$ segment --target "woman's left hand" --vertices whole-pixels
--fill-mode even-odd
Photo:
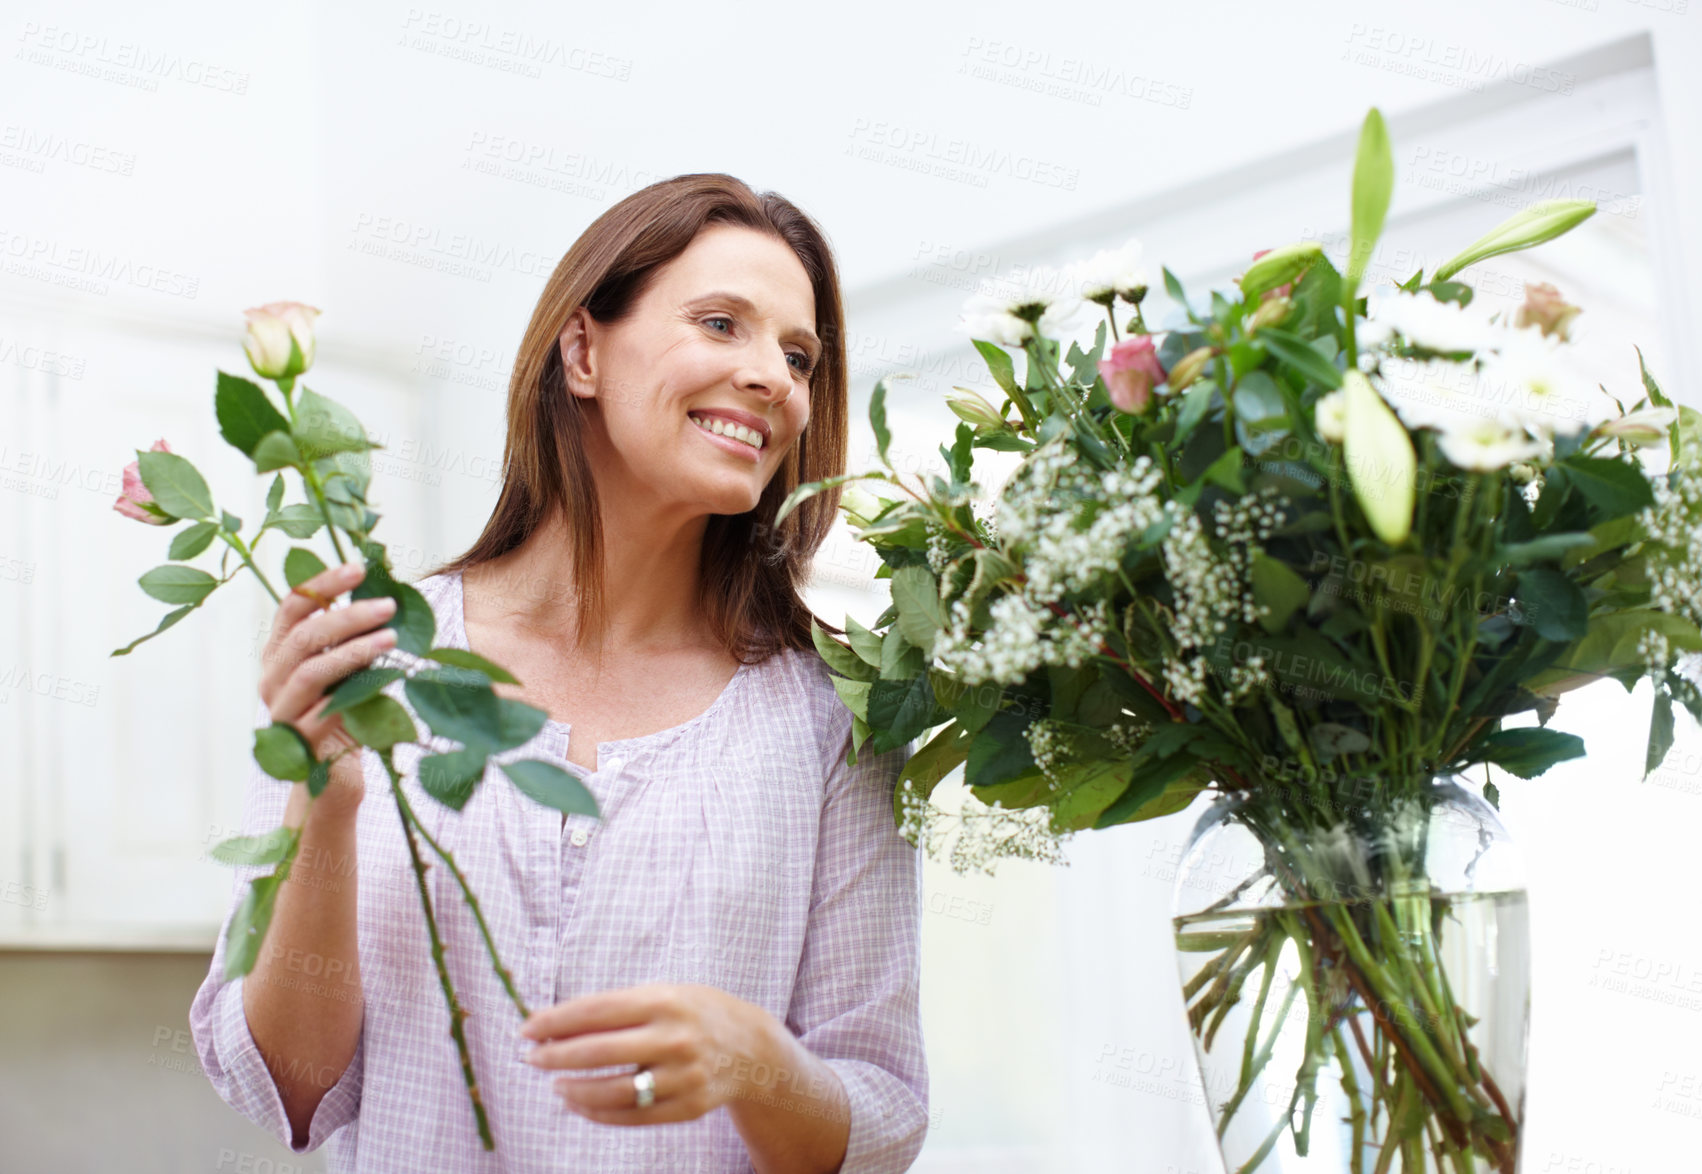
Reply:
[[[524,1059],[543,1069],[584,1069],[635,1063],[651,1071],[654,1079],[654,1103],[637,1109],[633,1073],[596,1077],[563,1076],[554,1081],[568,1108],[593,1121],[614,1126],[689,1121],[708,1113],[739,1094],[732,1073],[746,1069],[736,1061],[758,1052],[766,1011],[714,987],[698,984],[651,984],[584,995],[534,1012],[519,1029],[522,1036],[537,1042]]]

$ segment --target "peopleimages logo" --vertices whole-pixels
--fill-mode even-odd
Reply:
[[[23,44],[19,56],[36,63],[133,85],[155,91],[161,78],[240,95],[245,94],[251,75],[174,52],[155,50],[137,43],[31,21],[25,23],[18,39]]]
[[[199,278],[160,266],[136,262],[122,254],[108,253],[96,248],[77,246],[0,228],[0,263],[8,274],[33,278],[85,292],[105,295],[111,283],[192,300],[198,294]]]

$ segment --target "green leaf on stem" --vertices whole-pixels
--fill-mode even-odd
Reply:
[[[378,693],[342,711],[342,722],[349,734],[363,745],[378,750],[384,750],[398,744],[417,741],[418,732],[413,719],[399,701],[386,694]]]
[[[182,456],[170,452],[134,450],[138,453],[139,473],[154,502],[160,509],[176,518],[211,519],[214,505],[210,491],[205,481],[194,465]]]
[[[312,537],[324,523],[324,518],[314,505],[303,503],[294,503],[274,512],[266,520],[267,525],[281,530],[291,538],[300,540]]]
[[[1517,584],[1517,599],[1528,623],[1545,639],[1562,642],[1582,639],[1588,630],[1589,604],[1579,586],[1569,577],[1557,571],[1544,568],[1532,568],[1520,572]]]
[[[1654,501],[1648,479],[1639,468],[1619,459],[1574,455],[1563,462],[1572,483],[1585,498],[1608,518],[1629,514],[1653,505]]]
[[[538,760],[520,760],[503,764],[501,768],[521,792],[540,804],[567,814],[578,814],[601,818],[595,798],[578,778],[554,764]]]
[[[1664,689],[1656,689],[1653,703],[1645,757],[1644,781],[1664,761],[1673,744],[1675,728],[1674,712],[1671,694]]]
[[[939,583],[927,565],[913,564],[895,570],[892,577],[892,600],[898,611],[897,627],[906,641],[930,657],[937,634],[946,626],[947,619],[940,601]]]
[[[880,461],[890,468],[890,461],[887,454],[891,439],[891,434],[886,420],[885,403],[887,378],[883,378],[877,381],[871,393],[869,408],[870,423],[876,439],[877,451]]]
[[[845,632],[853,650],[866,663],[878,670],[882,663],[882,644],[881,637],[875,634],[852,617],[847,615],[845,626]]]
[[[397,630],[397,648],[420,657],[427,656],[436,634],[436,617],[429,604],[417,589],[393,578],[385,561],[383,547],[376,543],[368,543],[365,549],[367,556],[365,576],[350,593],[353,601],[385,597],[393,598],[397,604],[397,609],[385,626]]]
[[[1010,355],[1004,349],[993,343],[982,340],[973,340],[973,345],[987,366],[991,377],[998,386],[1015,400],[1018,389],[1014,371],[1014,365]]]
[[[255,448],[268,433],[289,431],[289,420],[276,409],[260,386],[247,379],[218,371],[215,409],[223,438],[246,456],[253,457]]]
[[[869,741],[875,752],[879,753],[901,746],[928,730],[937,707],[930,676],[925,672],[908,681],[877,680],[870,685],[867,719],[875,729]]]
[[[287,467],[300,468],[303,464],[300,452],[288,433],[280,430],[267,433],[256,445],[250,455],[256,466],[256,471],[261,473]]]
[[[284,558],[284,572],[286,580],[292,589],[324,571],[326,567],[321,558],[312,550],[301,547],[292,547]]]
[[[483,747],[493,753],[519,746],[535,735],[549,717],[545,710],[495,695],[486,677],[468,670],[447,668],[422,670],[408,679],[404,687],[409,703],[435,733],[473,747]]]
[[[904,823],[904,806],[907,793],[919,802],[927,800],[940,781],[965,761],[971,738],[970,732],[959,722],[953,722],[945,727],[907,760],[894,786],[892,805],[895,826],[902,827]]]
[[[228,982],[251,972],[274,911],[280,880],[275,873],[253,878],[245,895],[228,926],[225,942],[225,977]]]
[[[157,636],[173,626],[198,606],[198,604],[190,604],[178,608],[164,616],[156,629],[152,632],[137,638],[128,645],[109,654],[111,656],[127,655],[140,644]]]
[[[443,647],[429,649],[426,656],[443,664],[479,672],[493,681],[512,684],[521,683],[510,672],[491,661],[468,650]]]
[[[461,811],[484,777],[489,755],[483,748],[468,747],[462,749],[428,756],[421,759],[418,766],[418,777],[423,789],[440,802],[456,811]]]
[[[297,402],[295,420],[291,434],[302,456],[310,461],[340,453],[355,452],[381,447],[368,439],[358,419],[345,407],[304,387]]]
[[[314,755],[304,736],[292,724],[275,721],[269,726],[256,729],[254,736],[254,758],[266,774],[279,781],[295,782],[306,780],[314,761]]]
[[[234,866],[258,866],[276,864],[283,861],[300,830],[281,826],[263,834],[239,836],[223,841],[212,849],[209,854],[217,862]]]
[[[269,514],[276,511],[281,503],[285,490],[284,480],[281,474],[276,474],[266,496],[266,507]]]
[[[1274,634],[1283,631],[1295,610],[1305,605],[1310,598],[1311,590],[1307,582],[1285,562],[1261,553],[1253,559],[1250,569],[1251,586],[1255,603],[1263,610],[1259,621],[1266,631]]]
[[[818,653],[833,672],[843,677],[864,681],[872,681],[879,676],[879,666],[869,664],[852,650],[821,628],[812,615],[811,624],[812,640]]]
[[[169,549],[168,557],[174,560],[182,561],[196,557],[207,549],[219,531],[219,527],[216,523],[202,521],[193,523],[174,536]]]
[[[152,569],[139,578],[138,583],[148,595],[163,602],[174,604],[198,604],[219,586],[219,580],[210,574],[197,568],[173,564],[165,564]]]
[[[1480,760],[1491,763],[1521,778],[1528,779],[1539,776],[1556,763],[1583,756],[1584,744],[1580,736],[1542,727],[1520,727],[1495,732],[1481,739],[1478,744]]]
[[[1309,381],[1333,390],[1342,387],[1342,372],[1307,341],[1274,327],[1265,327],[1258,332],[1257,339],[1282,362],[1296,369]]]
[[[385,687],[404,676],[400,669],[389,667],[377,667],[368,665],[360,668],[349,674],[331,690],[327,703],[319,714],[322,719],[345,711],[379,694]]]

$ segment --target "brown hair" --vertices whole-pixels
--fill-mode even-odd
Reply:
[[[516,353],[508,394],[502,485],[497,503],[480,536],[467,551],[427,574],[456,572],[494,559],[516,548],[559,509],[570,536],[581,640],[604,627],[603,541],[596,488],[583,441],[590,401],[567,392],[558,339],[571,313],[582,304],[598,323],[615,323],[629,313],[657,271],[687,248],[703,228],[715,222],[744,226],[777,237],[793,250],[810,278],[822,353],[809,381],[810,415],[805,431],[782,460],[753,511],[710,517],[705,530],[697,597],[723,646],[743,663],[763,660],[783,648],[812,649],[811,613],[799,594],[815,554],[829,533],[842,493],[836,485],[799,504],[777,528],[773,520],[786,496],[799,484],[845,473],[847,454],[848,373],[844,345],[843,310],[836,267],[824,233],[804,212],[775,192],[756,193],[743,181],[723,173],[692,173],[668,178],[633,192],[602,213],[566,251],[546,283]],[[840,635],[841,629],[818,619],[824,630]]]

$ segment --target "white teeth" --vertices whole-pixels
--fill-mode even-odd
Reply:
[[[763,448],[763,438],[761,433],[753,429],[717,418],[707,419],[692,415],[688,416],[703,430],[737,439],[755,448]]]

